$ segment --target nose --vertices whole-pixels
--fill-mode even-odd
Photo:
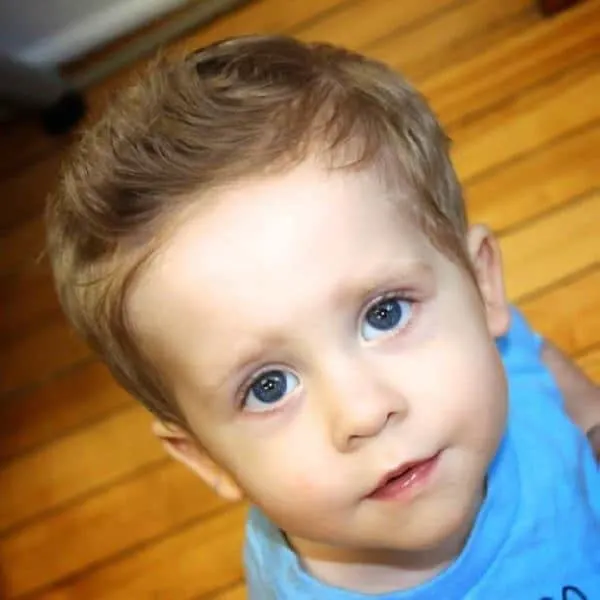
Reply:
[[[367,361],[353,360],[343,362],[329,369],[324,384],[324,404],[327,410],[328,425],[334,447],[340,452],[353,452],[369,440],[376,437],[392,423],[403,421],[408,413],[408,403],[398,386],[392,382],[389,377]]]

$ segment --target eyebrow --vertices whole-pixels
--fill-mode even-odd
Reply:
[[[383,292],[386,287],[396,287],[396,291],[402,291],[402,286],[398,280],[405,279],[404,286],[413,281],[425,278],[432,278],[434,270],[427,262],[419,261],[388,262],[380,267],[375,267],[372,274],[366,278],[359,275],[335,289],[330,299],[331,304],[341,306],[349,304],[359,296],[376,291]],[[276,331],[271,331],[255,337],[252,342],[238,352],[228,366],[223,369],[223,373],[207,386],[213,394],[222,389],[238,372],[242,371],[248,366],[261,361],[268,352],[285,344],[286,336]]]
[[[278,334],[268,333],[263,336],[254,338],[252,343],[241,349],[237,354],[233,356],[231,363],[224,367],[222,372],[217,375],[214,380],[210,382],[206,385],[211,395],[215,395],[224,387],[240,372],[244,370],[249,366],[261,361],[269,351],[282,346],[284,342],[284,337]]]
[[[417,280],[432,279],[434,270],[428,263],[420,260],[410,261],[387,262],[383,265],[373,268],[370,276],[362,276],[358,274],[352,279],[340,285],[333,295],[333,299],[336,304],[345,304],[364,294],[383,291],[383,288],[389,287],[397,288],[393,291],[402,291],[403,286],[409,287],[411,284],[415,284]]]

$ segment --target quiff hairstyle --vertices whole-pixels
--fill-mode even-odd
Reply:
[[[158,60],[133,84],[117,97],[101,119],[84,133],[64,167],[57,192],[50,197],[47,209],[48,248],[60,302],[74,327],[102,357],[119,383],[162,420],[187,426],[167,384],[141,347],[127,318],[127,298],[133,283],[190,203],[202,203],[208,191],[243,178],[286,171],[309,157],[318,157],[328,168],[373,169],[391,184],[410,189],[415,223],[421,227],[435,246],[457,262],[468,266],[464,243],[467,225],[461,189],[449,158],[447,138],[426,102],[402,77],[384,65],[352,52],[326,44],[306,44],[283,36],[248,36],[221,41],[180,59]]]

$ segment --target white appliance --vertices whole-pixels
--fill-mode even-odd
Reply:
[[[21,62],[38,66],[49,67],[71,60],[132,30],[171,10],[185,5],[190,0],[0,0],[0,53],[11,56]]]

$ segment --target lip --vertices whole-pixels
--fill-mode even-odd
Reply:
[[[423,487],[428,481],[430,476],[437,466],[441,452],[435,454],[424,459],[419,459],[404,463],[385,474],[370,494],[366,498],[384,500],[398,499]]]

